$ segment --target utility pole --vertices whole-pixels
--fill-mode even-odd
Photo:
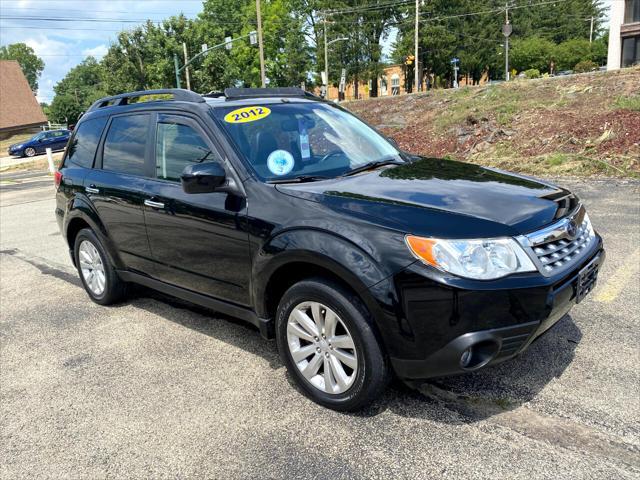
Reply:
[[[594,23],[594,16],[591,16],[590,33],[590,39],[589,41],[591,45],[593,39]]]
[[[508,1],[505,4],[505,23],[502,30],[503,34],[505,37],[505,80],[508,81],[510,80],[509,62],[509,37],[512,32],[512,26],[509,21],[508,10]]]
[[[327,30],[327,26],[326,11],[323,20],[324,49],[325,76],[323,84],[325,84],[324,99],[328,98],[328,90],[329,86],[328,73],[328,49]]]
[[[266,88],[265,75],[264,55],[263,44],[261,17],[260,0],[256,0],[257,22],[258,37],[259,49],[260,67],[261,83],[262,88]]]
[[[414,68],[414,91],[417,92],[419,91],[419,83],[420,75],[418,50],[419,34],[419,4],[420,0],[416,0],[415,3],[415,50],[414,55],[415,59]]]
[[[191,91],[190,76],[189,68],[188,65],[185,69],[186,81],[187,89]],[[183,45],[184,59],[186,65],[188,62],[188,54],[187,49],[186,42],[183,42]]]
[[[178,56],[175,52],[174,54],[174,65],[176,81],[176,86],[179,90],[181,87],[180,74],[180,70]]]

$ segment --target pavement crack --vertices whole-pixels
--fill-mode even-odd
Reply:
[[[506,428],[536,441],[541,441],[565,449],[598,456],[615,463],[620,462],[635,468],[640,468],[640,449],[637,445],[631,444],[616,436],[596,430],[570,419],[545,415],[508,399],[497,399],[459,395],[454,392],[442,389],[432,384],[425,384],[419,389],[423,394],[471,422],[483,420],[491,424]]]

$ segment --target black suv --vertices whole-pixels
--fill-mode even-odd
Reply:
[[[105,305],[122,300],[131,281],[248,321],[267,338],[275,338],[284,363],[301,389],[316,402],[337,410],[355,410],[380,395],[392,373],[410,383],[431,377],[472,371],[512,358],[558,321],[592,289],[606,253],[579,199],[568,191],[545,182],[464,163],[415,156],[399,151],[395,144],[340,107],[295,89],[228,89],[222,94],[199,95],[186,90],[162,90],[130,93],[98,100],[79,121],[56,177],[58,221],[86,291],[93,301]]]

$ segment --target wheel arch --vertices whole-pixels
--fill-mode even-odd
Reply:
[[[267,243],[254,258],[252,281],[252,296],[257,315],[265,319],[273,319],[279,302],[286,290],[299,281],[310,278],[319,277],[332,281],[356,295],[367,309],[376,325],[383,317],[379,303],[369,287],[387,278],[389,274],[383,271],[373,258],[354,243],[329,232],[315,230],[301,229],[284,232]]]
[[[76,197],[73,202],[71,207],[68,212],[64,230],[66,239],[71,252],[74,252],[75,242],[78,232],[84,228],[90,228],[98,238],[102,244],[113,265],[117,268],[123,268],[123,264],[117,253],[115,246],[109,236],[107,231],[94,208],[88,201],[81,197]],[[75,263],[75,257],[72,253],[72,258]]]

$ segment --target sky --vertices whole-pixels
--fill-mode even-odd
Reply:
[[[156,22],[181,12],[191,19],[202,10],[202,0],[0,0],[0,45],[23,42],[33,48],[35,52],[45,63],[45,68],[39,80],[38,101],[50,103],[54,97],[53,86],[62,79],[71,68],[81,62],[86,56],[91,55],[99,59],[106,53],[110,43],[115,40],[118,31],[134,27],[136,23],[127,23],[132,20],[139,20],[141,24],[148,18]],[[73,18],[73,21],[46,21],[41,18]],[[82,18],[103,19],[109,22],[94,22],[82,21]],[[29,21],[23,17],[33,17]],[[117,20],[127,20],[126,24]]]
[[[74,66],[81,62],[86,56],[91,55],[99,59],[107,52],[108,47],[120,30],[132,28],[137,24],[131,21],[143,22],[147,19],[159,21],[172,15],[183,13],[190,18],[194,18],[202,9],[202,0],[0,0],[0,45],[23,42],[32,47],[45,63],[45,68],[40,78],[37,97],[40,102],[50,103],[54,97],[53,87]],[[383,51],[388,54],[395,36],[393,31],[383,44]],[[73,21],[52,21],[45,18],[67,18]],[[610,6],[611,2],[624,0],[604,0],[605,6]],[[98,19],[102,21],[82,21],[83,18]]]

